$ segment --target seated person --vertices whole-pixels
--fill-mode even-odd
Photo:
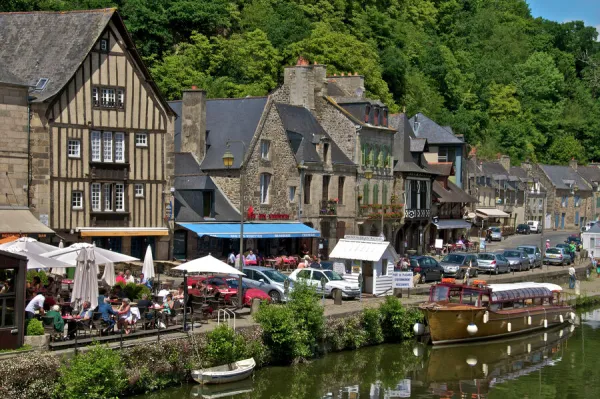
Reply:
[[[27,320],[34,318],[36,310],[42,315],[45,313],[44,310],[45,294],[39,291],[36,296],[28,303],[25,309],[26,317]]]
[[[174,299],[179,300],[183,300],[184,298],[184,289],[183,282],[178,288],[178,289],[177,293],[173,296]]]
[[[110,298],[104,298],[104,301],[100,304],[98,308],[98,312],[101,313],[102,319],[108,325],[106,330],[111,332],[115,324],[115,320],[110,316],[117,316],[118,314],[112,307],[110,303]]]
[[[120,283],[127,284],[127,282],[125,278],[124,273],[121,271],[120,271],[115,279],[116,283]]]
[[[75,333],[78,327],[82,327],[85,326],[89,327],[91,322],[93,313],[91,307],[91,303],[88,301],[83,301],[82,308],[78,315],[81,318],[78,320],[68,320],[67,323],[68,330],[67,334],[70,339],[74,339]]]
[[[159,292],[158,295],[161,299],[162,297],[163,304],[166,300],[166,296],[171,293],[170,292],[167,287],[169,286],[165,283],[164,282],[162,288]]]
[[[49,317],[53,319],[54,329],[57,332],[61,333],[61,338],[64,331],[64,320],[62,319],[61,310],[59,305],[54,305],[51,309],[51,310],[46,313],[46,317]]]
[[[133,275],[132,275],[130,270],[126,270],[125,273],[124,278],[127,284],[131,283],[135,283],[135,279]]]
[[[252,252],[254,251],[250,250],[248,255],[246,256],[246,260],[255,264],[257,260],[256,255]]]
[[[152,282],[151,280],[146,278],[142,272],[140,275],[140,283],[138,284],[144,285],[150,289],[152,289]]]
[[[27,293],[28,297],[32,297],[34,293],[39,292],[43,287],[41,280],[39,276],[34,276],[32,282],[28,282],[27,285]]]
[[[131,326],[133,323],[132,313],[131,312],[130,301],[128,298],[124,298],[120,307],[118,311],[117,310],[118,316],[118,328],[125,328],[125,334],[129,334],[131,331]]]
[[[46,291],[47,292],[49,296],[56,297],[58,294],[60,290],[60,285],[58,282],[57,283],[53,277],[48,277],[48,283],[45,287]]]
[[[141,300],[138,301],[138,308],[143,309],[147,309],[153,306],[153,302],[148,299],[148,294],[144,293],[142,296]]]
[[[169,293],[166,297],[163,305],[163,309],[161,311],[165,325],[168,325],[168,319],[174,317],[175,313],[174,307],[175,303],[173,299],[173,295]]]

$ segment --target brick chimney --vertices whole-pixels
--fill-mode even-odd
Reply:
[[[569,166],[575,170],[577,170],[578,165],[577,160],[574,159],[576,158],[572,158],[569,162]]]
[[[181,134],[181,147],[180,151],[191,153],[201,162],[205,156],[206,146],[206,91],[200,90],[193,86],[192,89],[183,91],[182,102],[182,119],[181,123],[182,127]]]
[[[296,66],[286,67],[284,73],[284,85],[289,91],[289,104],[303,106],[309,109],[315,109],[315,98],[318,96],[327,96],[326,66],[321,64],[310,64],[305,58],[299,57]]]
[[[510,171],[511,163],[510,156],[506,155],[501,155],[499,161],[502,166],[508,171]]]

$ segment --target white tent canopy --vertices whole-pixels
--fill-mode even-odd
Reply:
[[[77,264],[78,253],[83,249],[90,248],[94,249],[96,264],[105,264],[111,262],[113,263],[137,261],[140,259],[101,248],[95,247],[95,245],[87,243],[77,243],[70,246],[42,254],[43,256],[59,260],[67,263],[73,266]]]
[[[148,245],[146,253],[144,259],[142,271],[143,274],[146,279],[151,279],[155,277],[154,263],[153,260],[152,250],[150,245]]]
[[[195,259],[172,268],[174,270],[184,270],[190,273],[209,273],[216,274],[239,275],[246,275],[239,270],[232,267],[208,254],[207,256]]]
[[[36,239],[28,237],[21,237],[16,240],[8,243],[0,244],[0,249],[11,252],[26,251],[33,254],[40,255],[47,252],[59,249],[55,246],[37,241]]]
[[[27,268],[28,270],[35,269],[40,269],[59,268],[63,270],[67,267],[72,267],[71,265],[55,259],[49,258],[44,257],[38,254],[30,252],[26,250],[22,250],[15,246],[6,249],[6,251],[18,254],[27,257],[28,261]]]
[[[77,263],[74,280],[71,302],[76,304],[75,307],[79,309],[84,301],[90,301],[92,310],[98,306],[98,281],[97,277],[98,271],[98,267],[95,260],[95,250],[97,249],[92,246],[79,250],[77,258]]]

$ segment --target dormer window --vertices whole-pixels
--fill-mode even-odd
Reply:
[[[365,109],[365,113],[364,120],[365,123],[369,123],[370,121],[371,106],[369,105],[367,105]]]
[[[388,111],[389,110],[385,109],[383,111],[383,116],[382,125],[387,127],[388,125]]]
[[[374,114],[373,123],[374,125],[378,125],[380,124],[379,117],[379,108],[376,107],[374,110]]]

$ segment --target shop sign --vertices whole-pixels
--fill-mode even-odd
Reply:
[[[247,219],[250,220],[257,220],[255,219],[262,220],[290,220],[290,215],[288,214],[284,214],[274,213],[270,214],[262,213],[255,215],[257,214],[251,213],[253,214],[248,214]]]
[[[393,272],[393,288],[413,288],[413,273],[411,272]]]

